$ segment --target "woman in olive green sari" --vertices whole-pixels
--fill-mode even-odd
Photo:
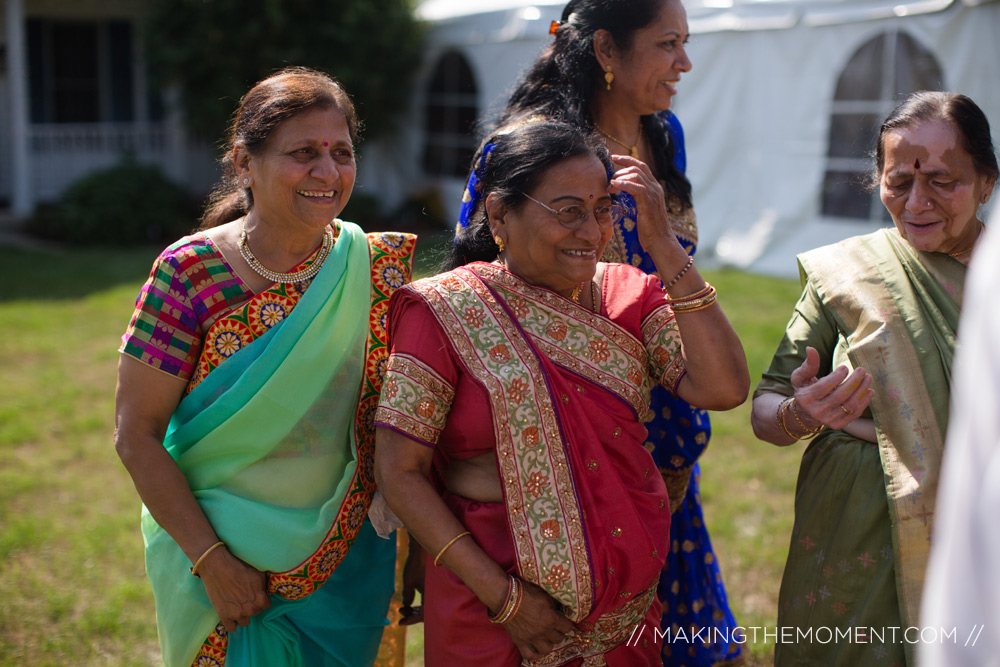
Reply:
[[[874,179],[895,226],[805,253],[798,258],[804,289],[773,360],[754,395],[752,421],[757,437],[782,447],[814,436],[803,456],[795,498],[796,518],[779,598],[778,626],[797,628],[795,642],[776,644],[776,665],[912,665],[912,642],[920,633],[903,631],[916,623],[933,519],[939,467],[947,421],[951,366],[966,268],[984,226],[977,215],[997,184],[998,168],[986,117],[972,101],[961,95],[923,92],[912,95],[885,119],[878,135]]]

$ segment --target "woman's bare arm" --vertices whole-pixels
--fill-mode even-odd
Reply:
[[[390,429],[379,427],[376,431],[376,479],[379,489],[389,506],[403,522],[410,533],[426,550],[431,560],[456,536],[466,531],[428,481],[434,451]],[[505,626],[524,658],[537,659],[547,654],[573,627],[573,623],[555,610],[554,600],[538,587],[525,583],[523,600],[520,609]],[[508,574],[468,536],[451,543],[438,562],[451,569],[493,614],[503,607],[509,588]]]
[[[187,382],[151,368],[132,357],[122,354],[119,361],[115,416],[115,447],[141,498],[155,520],[176,542],[194,564],[219,538],[194,496],[182,471],[163,446],[163,441],[170,418],[182,397]],[[228,632],[249,622],[249,618],[271,605],[266,592],[266,575],[249,566],[222,547],[214,550],[199,564],[198,570],[210,598]]]

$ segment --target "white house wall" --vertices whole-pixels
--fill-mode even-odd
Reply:
[[[205,143],[194,143],[187,136],[169,94],[166,107],[173,110],[165,123],[148,123],[141,120],[146,117],[147,86],[141,40],[141,21],[150,4],[147,0],[22,0],[23,19],[39,18],[58,20],[102,21],[112,19],[131,20],[136,28],[133,35],[138,59],[134,64],[134,81],[136,122],[116,124],[108,123],[30,125],[31,147],[26,171],[29,175],[29,210],[36,202],[56,199],[70,183],[89,171],[115,165],[132,146],[139,161],[158,164],[168,177],[198,196],[208,191],[218,174],[211,146]],[[11,133],[9,89],[9,72],[0,76],[0,199],[10,201],[12,196],[11,173],[15,168],[10,148]],[[6,45],[5,11],[0,16],[0,44]]]

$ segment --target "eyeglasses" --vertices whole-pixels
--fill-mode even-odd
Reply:
[[[586,207],[578,204],[570,205],[557,210],[541,202],[522,192],[526,198],[542,207],[554,215],[560,224],[567,229],[577,229],[587,220],[590,212]],[[595,219],[600,227],[608,227],[623,216],[624,210],[619,204],[613,203],[608,205],[595,207],[593,211]]]

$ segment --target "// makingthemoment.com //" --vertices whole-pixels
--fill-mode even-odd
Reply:
[[[967,632],[958,628],[904,627],[893,626],[880,628],[855,626],[844,628],[835,628],[823,626],[812,628],[801,628],[789,626],[750,626],[733,628],[665,629],[649,626],[643,623],[636,626],[625,645],[636,646],[645,641],[669,644],[706,644],[754,643],[791,644],[807,642],[824,644],[839,643],[869,644],[920,643],[933,643],[944,642],[974,646],[986,626],[976,624]]]

